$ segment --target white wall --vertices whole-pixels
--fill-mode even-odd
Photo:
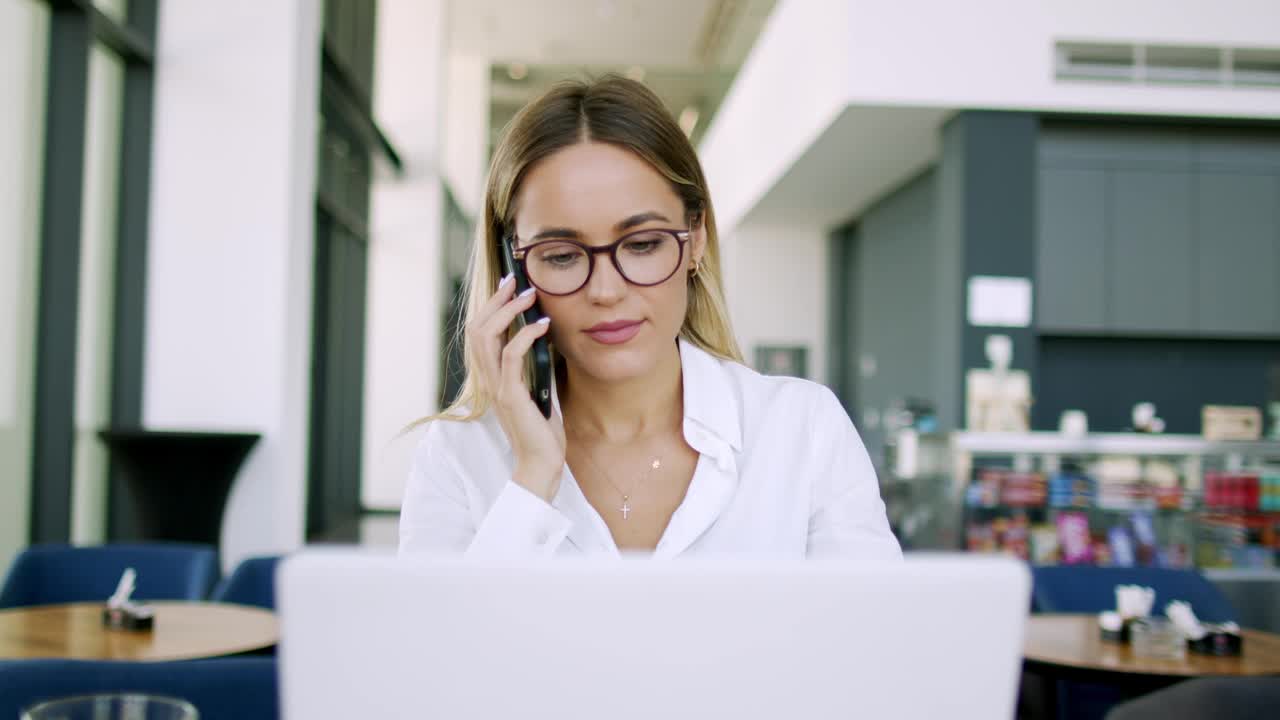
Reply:
[[[1059,81],[1054,78],[1053,49],[1055,40],[1196,44],[1216,46],[1280,46],[1280,4],[1271,0],[1128,0],[1114,3],[1103,0],[987,0],[959,3],[924,0],[854,0],[845,42],[849,45],[848,103],[874,105],[918,105],[1047,110],[1261,117],[1280,115],[1280,96],[1272,89],[1215,88]]]
[[[287,551],[303,541],[310,378],[314,193],[321,5],[310,0],[226,0],[218,3],[162,2],[157,47],[143,422],[150,429],[249,430],[264,435],[245,463],[229,501],[222,537],[225,566],[249,554]]]
[[[443,179],[440,140],[443,117],[441,97],[445,82],[444,0],[383,0],[379,3],[376,36],[374,114],[401,154],[405,166],[403,176],[391,177],[384,173],[374,180],[371,208],[366,343],[362,503],[369,508],[399,509],[415,438],[400,434],[407,424],[437,410],[441,322],[443,313],[442,224]]]
[[[469,217],[477,218],[482,209],[489,129],[489,105],[490,77],[489,58],[481,56],[450,53],[446,63],[446,82],[444,90],[444,125],[442,143],[445,178],[458,204]]]
[[[41,182],[43,161],[44,107],[49,9],[46,4],[37,0],[0,0],[0,106],[7,110],[0,114],[0,568],[7,567],[14,553],[28,542],[30,494],[30,446],[32,425],[33,381]]]
[[[941,123],[955,110],[966,108],[1251,117],[1280,117],[1280,94],[1273,90],[1152,86],[1055,81],[1052,67],[1054,40],[1106,40],[1280,47],[1280,1],[1234,0],[1210,3],[1193,0],[978,0],[963,3],[934,0],[780,0],[699,148],[725,243],[730,305],[739,338],[750,360],[754,344],[791,339],[810,345],[819,379],[825,379],[826,290],[825,245],[827,231],[934,160]]]
[[[1280,46],[1280,2],[1269,0],[1227,0],[1211,3],[1195,0],[977,0],[962,3],[933,0],[780,0],[702,143],[701,152],[723,227],[729,229],[744,218],[846,107],[883,108],[974,108],[1264,118],[1280,116],[1280,94],[1273,89],[1212,88],[1056,81],[1052,70],[1054,40],[1195,43],[1230,46]]]
[[[800,345],[808,348],[809,379],[827,382],[827,357],[826,332],[828,311],[827,292],[827,231],[815,226],[776,225],[748,220],[723,238],[727,300],[736,336],[749,365],[754,362],[754,350],[757,345]]]
[[[847,3],[824,0],[780,1],[701,142],[699,153],[709,184],[720,230],[731,231],[770,187],[837,116],[847,103]]]

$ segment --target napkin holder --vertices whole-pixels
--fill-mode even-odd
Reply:
[[[154,623],[154,611],[151,607],[130,602],[116,605],[108,604],[102,609],[102,617],[103,625],[109,629],[133,631],[149,631],[153,629]]]
[[[1196,640],[1188,638],[1187,645],[1190,651],[1197,654],[1224,657],[1236,657],[1241,655],[1243,651],[1243,636],[1237,631],[1220,625],[1204,624],[1205,634]]]
[[[129,600],[136,586],[136,571],[132,568],[126,568],[113,595],[108,599],[102,611],[102,622],[107,629],[134,631],[150,631],[154,624],[154,608]]]

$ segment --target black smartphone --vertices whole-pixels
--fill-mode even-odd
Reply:
[[[551,376],[552,370],[548,336],[544,334],[535,340],[530,351],[533,370],[531,397],[543,415],[549,419],[552,413],[551,390]],[[515,261],[512,246],[512,237],[502,237],[499,241],[500,251],[506,274],[514,275],[515,294],[518,295],[530,287],[523,265]],[[544,317],[536,301],[533,306],[521,314],[525,325],[536,322]]]

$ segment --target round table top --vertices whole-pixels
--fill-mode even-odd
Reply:
[[[1135,657],[1129,644],[1102,641],[1097,623],[1097,616],[1092,614],[1038,614],[1030,616],[1024,643],[1024,656],[1028,661],[1088,670],[1130,674],[1175,677],[1280,675],[1280,635],[1246,629],[1242,630],[1244,651],[1240,657],[1220,657],[1195,654],[1188,651],[1181,660]]]
[[[268,648],[277,643],[278,625],[274,613],[260,608],[233,604],[173,601],[156,601],[145,603],[155,609],[153,629],[149,631],[109,629],[102,624],[102,602],[38,606],[0,610],[0,659],[59,658],[97,660],[168,661],[202,658],[241,653]]]

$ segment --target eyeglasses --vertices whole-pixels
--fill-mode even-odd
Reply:
[[[665,229],[647,229],[627,234],[606,246],[591,246],[572,240],[548,240],[517,249],[517,239],[512,235],[513,257],[523,265],[530,283],[546,294],[556,296],[571,295],[587,285],[595,266],[594,255],[607,253],[621,276],[630,284],[645,287],[661,284],[673,276],[682,263],[684,247],[689,238],[689,231]]]

